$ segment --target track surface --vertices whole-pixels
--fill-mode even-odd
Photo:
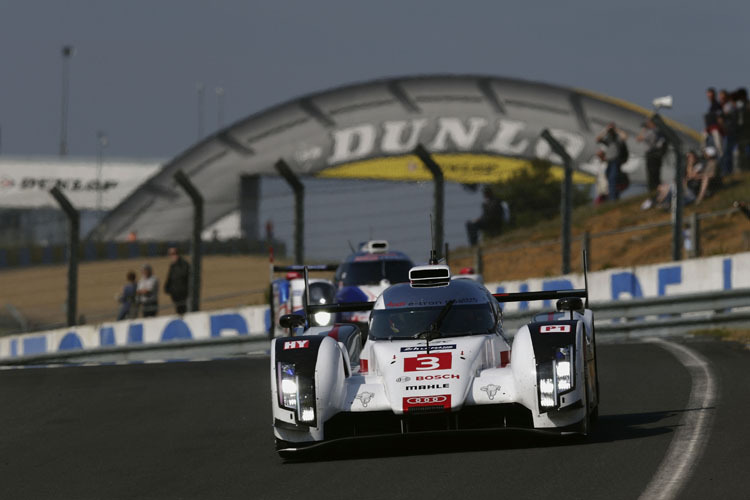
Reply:
[[[599,345],[600,379],[603,399],[599,427],[588,443],[499,433],[432,439],[381,439],[330,449],[306,462],[283,463],[274,452],[270,424],[268,360],[264,358],[191,363],[14,370],[0,372],[0,493],[1,498],[286,498],[294,499],[385,498],[638,498],[659,466],[684,411],[690,390],[689,372],[669,353],[653,343]],[[719,384],[711,436],[704,454],[680,498],[747,498],[750,482],[746,464],[750,463],[750,426],[746,424],[750,408],[750,352],[735,344],[694,340],[687,344],[709,360]]]

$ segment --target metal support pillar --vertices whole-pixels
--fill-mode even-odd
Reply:
[[[475,273],[481,276],[483,275],[483,258],[482,249],[481,245],[477,245],[475,248],[474,263],[474,267]]]
[[[201,234],[203,229],[203,198],[199,191],[182,171],[177,171],[174,175],[174,179],[185,191],[191,200],[194,210],[191,250],[191,266],[192,264],[190,289],[191,291],[190,306],[189,311],[198,311],[200,308],[201,270],[202,246]]]
[[[544,129],[540,135],[550,146],[553,151],[562,158],[564,166],[564,179],[561,192],[561,209],[562,223],[561,234],[562,246],[561,250],[562,258],[561,274],[567,274],[571,272],[570,256],[571,254],[571,225],[572,203],[572,180],[573,160],[559,141],[552,136],[548,129]]]
[[[700,222],[697,212],[691,215],[690,230],[690,234],[691,246],[689,254],[692,258],[701,257],[701,245]]]
[[[295,217],[294,222],[295,226],[294,235],[294,260],[296,265],[302,265],[304,260],[304,186],[288,165],[283,159],[279,159],[274,166],[276,170],[286,181],[293,190],[295,201]]]
[[[77,302],[78,280],[78,257],[80,226],[80,215],[67,198],[58,187],[54,187],[49,192],[55,199],[65,213],[69,220],[69,239],[68,262],[68,282],[66,312],[66,320],[67,326],[75,326],[77,323]]]
[[[436,258],[441,259],[440,253],[443,249],[444,233],[444,176],[441,168],[434,160],[429,152],[419,143],[414,150],[414,154],[418,157],[433,176],[434,184],[434,207],[433,211],[434,215],[434,248],[438,254]]]
[[[582,250],[587,257],[587,261],[590,266],[591,258],[591,239],[589,231],[585,231],[582,238]]]
[[[666,124],[657,112],[650,118],[664,135],[673,148],[675,155],[675,176],[674,180],[675,190],[672,197],[672,219],[673,227],[672,260],[677,261],[682,259],[683,237],[683,219],[684,189],[683,182],[685,175],[685,160],[682,153],[682,141],[674,131]]]

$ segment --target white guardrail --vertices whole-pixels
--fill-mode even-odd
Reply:
[[[745,325],[750,324],[750,252],[727,256],[717,256],[656,265],[613,269],[589,273],[590,298],[595,315],[597,334],[636,332],[661,334],[682,333],[692,328]],[[217,311],[189,313],[183,316],[164,316],[66,328],[4,337],[0,337],[0,364],[8,365],[55,362],[78,362],[94,359],[100,362],[225,356],[267,350],[270,315],[267,306],[248,306]],[[584,288],[583,274],[572,274],[565,276],[486,284],[492,292],[506,292]],[[506,303],[505,326],[509,332],[527,320],[533,312],[555,307],[548,303]]]

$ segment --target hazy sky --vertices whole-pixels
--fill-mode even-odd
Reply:
[[[481,73],[538,80],[590,89],[648,106],[653,97],[670,93],[676,97],[672,116],[697,126],[705,106],[704,90],[707,85],[732,88],[749,85],[747,29],[750,25],[750,1],[729,2],[653,1],[460,1],[434,0],[429,2],[393,1],[212,1],[178,0],[68,1],[0,0],[0,121],[3,155],[56,154],[59,148],[61,45],[72,44],[69,148],[71,156],[92,156],[96,150],[96,129],[106,130],[110,140],[108,156],[169,158],[191,145],[197,137],[196,81],[206,84],[206,133],[217,126],[215,86],[226,91],[225,124],[285,100],[328,87],[380,77],[432,73]]]

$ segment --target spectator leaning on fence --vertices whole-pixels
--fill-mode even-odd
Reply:
[[[617,200],[619,197],[618,182],[621,178],[621,165],[626,162],[628,153],[626,142],[627,138],[627,133],[617,128],[613,121],[597,136],[596,141],[604,145],[604,151],[605,161],[607,162],[606,173],[608,184],[608,192],[610,200]]]
[[[165,292],[172,298],[177,314],[184,314],[187,310],[187,300],[189,292],[189,287],[190,265],[180,254],[176,247],[169,247],[168,252],[171,262],[164,288]]]
[[[123,288],[122,293],[116,298],[120,304],[120,306],[117,317],[117,321],[135,317],[137,313],[136,298],[136,275],[134,271],[128,271],[126,275],[126,283]]]
[[[505,210],[503,206],[503,202],[495,196],[490,186],[485,186],[483,189],[484,200],[482,204],[482,214],[478,219],[467,221],[466,225],[469,243],[472,247],[478,245],[478,233],[480,230],[487,236],[496,236],[500,234],[502,230],[505,217]]]
[[[156,316],[158,309],[158,293],[159,287],[158,278],[154,276],[150,264],[144,264],[142,268],[142,275],[137,286],[136,293],[141,309],[143,317],[151,317]]]

